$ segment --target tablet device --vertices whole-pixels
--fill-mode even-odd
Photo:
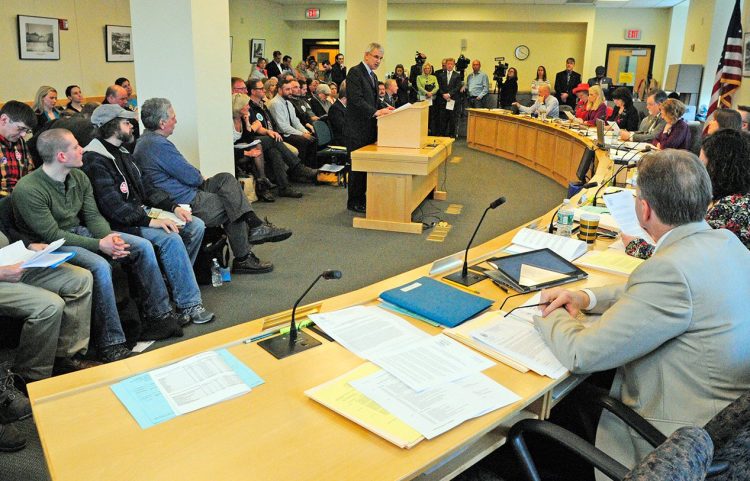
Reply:
[[[549,249],[545,248],[503,257],[491,258],[487,262],[497,270],[485,270],[485,274],[497,283],[521,293],[526,293],[540,290],[546,288],[576,281],[588,277],[587,273]]]

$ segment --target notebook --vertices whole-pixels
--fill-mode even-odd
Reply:
[[[447,327],[454,327],[486,309],[492,305],[492,300],[477,296],[458,289],[428,277],[422,277],[416,280],[396,288],[385,291],[379,297],[384,301],[420,315]]]

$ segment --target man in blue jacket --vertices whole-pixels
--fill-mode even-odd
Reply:
[[[184,323],[204,324],[213,320],[214,315],[203,307],[200,291],[192,267],[202,243],[205,226],[201,219],[192,216],[190,211],[172,201],[169,194],[159,189],[147,189],[142,180],[140,171],[133,162],[129,153],[122,145],[133,142],[132,125],[128,120],[136,114],[117,105],[107,104],[98,107],[92,114],[91,121],[98,129],[97,137],[84,149],[83,159],[84,163],[83,169],[91,181],[99,211],[114,229],[147,238],[153,244],[171,288],[173,298]]]

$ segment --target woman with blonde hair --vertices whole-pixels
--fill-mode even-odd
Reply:
[[[587,125],[591,126],[595,125],[597,119],[606,119],[607,107],[600,85],[594,85],[588,88],[588,100],[586,106],[586,111],[582,121]]]
[[[33,133],[35,134],[40,131],[47,122],[60,118],[60,112],[56,109],[57,94],[57,90],[50,86],[40,86],[36,93],[33,108],[37,118],[37,125]]]
[[[418,97],[420,101],[434,98],[438,93],[438,83],[431,64],[426,61],[422,67],[422,74],[417,77],[416,82],[418,94]],[[436,131],[438,113],[434,104],[429,106],[429,129],[431,133]]]
[[[266,176],[263,153],[260,144],[248,149],[236,147],[242,144],[249,144],[254,140],[249,115],[249,108],[250,97],[242,93],[237,93],[232,95],[233,133],[233,142],[235,146],[235,167],[238,178],[244,172],[251,171],[256,179],[255,184],[256,193],[261,200],[272,203],[275,199],[269,190],[275,187]]]
[[[278,84],[278,77],[272,77],[264,82],[264,87],[265,97],[268,101],[272,100],[275,96],[277,92]]]

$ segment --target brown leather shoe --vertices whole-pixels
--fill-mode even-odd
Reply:
[[[103,363],[97,361],[84,359],[76,356],[70,358],[63,358],[59,357],[55,359],[53,370],[53,376],[66,374],[98,366]]]

